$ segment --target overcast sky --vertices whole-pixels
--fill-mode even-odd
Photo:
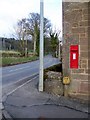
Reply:
[[[40,0],[0,0],[0,37],[10,37],[10,36],[13,32],[14,27],[16,24],[18,20],[23,18],[28,17],[28,14],[34,12],[40,13]],[[45,17],[52,21],[50,22],[54,25],[52,26],[57,28],[56,29],[62,30],[62,4],[62,0],[44,0],[44,17]]]

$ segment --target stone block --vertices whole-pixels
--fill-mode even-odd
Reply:
[[[78,27],[74,28],[72,28],[72,33],[75,33],[73,34],[78,33]]]
[[[88,49],[88,45],[81,45],[80,48],[81,53],[83,50],[85,52],[86,51],[87,53]]]
[[[69,96],[74,99],[79,99],[80,102],[87,103],[89,102],[90,95],[88,94],[75,93],[69,93]]]
[[[46,71],[47,79],[45,79],[45,91],[51,94],[58,95],[63,95],[63,89],[62,76],[60,72],[48,71],[47,73]]]
[[[49,71],[47,72],[46,73],[47,78],[52,79],[56,80],[54,79],[58,80],[61,80],[62,76],[60,72]]]
[[[88,68],[90,68],[90,55],[87,57],[89,58],[88,61]]]
[[[82,14],[82,20],[88,20],[88,14],[84,14],[83,16]]]
[[[46,92],[52,94],[57,95],[61,96],[59,95],[63,95],[63,85],[61,81],[54,79],[49,79],[45,80],[45,90]]]
[[[81,64],[81,68],[83,68],[87,69],[88,67],[88,65],[86,64]]]
[[[71,79],[71,82],[69,86],[68,94],[71,93],[77,93],[80,86],[79,84],[80,82],[74,79]]]
[[[82,10],[82,14],[87,14],[88,16],[88,8],[86,8]]]
[[[84,73],[84,69],[75,69],[71,70],[71,73],[73,74],[76,73],[74,74],[78,73],[76,74],[80,73],[78,74],[82,73],[83,74]]]
[[[80,21],[78,25],[81,27],[84,26],[88,26],[88,20],[86,21],[87,20],[83,21]]]
[[[88,70],[88,74],[90,74],[90,67]]]
[[[79,81],[80,80],[84,81],[83,80],[89,81],[88,80],[88,75],[86,74],[80,75],[82,74],[72,74],[71,77],[72,80],[75,79]]]
[[[80,52],[80,58],[82,59],[86,59],[87,58],[88,60],[88,52],[84,51],[86,52]]]
[[[78,22],[74,22],[73,24],[72,22],[72,27],[78,27]]]
[[[79,37],[82,38],[86,38],[86,33],[83,33],[79,34]]]
[[[80,33],[78,34],[82,33],[86,33],[87,31],[88,30],[84,27],[73,27],[72,29],[72,33]]]
[[[63,5],[63,6],[65,9],[66,10],[70,9],[71,10],[76,9],[74,10],[78,9],[77,10],[84,8],[84,9],[88,7],[88,3],[86,2],[67,2],[67,0],[64,0]],[[72,5],[72,3],[73,3],[73,4]]]
[[[85,73],[88,74],[90,71],[90,69],[85,69]]]
[[[79,44],[82,45],[88,45],[88,38],[80,38],[79,40]]]
[[[88,81],[90,84],[90,74],[88,74]]]
[[[75,41],[78,40],[79,40],[79,34],[77,32],[76,34],[72,33],[72,35]]]
[[[81,64],[87,64],[88,60],[86,59],[82,59],[81,62]]]
[[[90,59],[90,52],[88,52],[88,59]],[[89,64],[90,66],[90,60],[88,60],[88,65],[90,68]]]
[[[86,32],[86,28],[84,26],[82,27],[78,27],[78,32],[81,33],[85,33]]]
[[[88,80],[87,82],[81,82],[80,85],[79,89],[79,93],[89,93],[90,88],[90,84],[88,84]]]
[[[86,60],[80,60],[80,68],[85,69],[83,70],[88,69],[88,59]]]

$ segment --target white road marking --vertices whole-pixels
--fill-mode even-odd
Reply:
[[[31,77],[40,73],[37,72],[29,76],[25,77],[24,76],[21,80],[20,78],[19,80],[7,85],[4,85],[4,88],[6,86],[7,87],[11,85],[15,84],[23,80]]]
[[[25,85],[38,77],[39,76],[37,76],[33,78],[21,85],[14,89],[10,92],[5,95],[8,96],[13,93],[17,90]],[[3,98],[5,97],[4,95]]]
[[[2,76],[5,77],[17,74],[22,72],[23,71],[25,70],[23,68],[22,70],[15,73],[16,72],[5,75]],[[34,68],[35,69],[37,69],[36,66],[32,68],[29,67],[28,69],[30,70]]]
[[[29,66],[25,66],[27,67],[23,67],[12,70],[9,70],[9,72],[17,71],[22,69],[29,68],[31,67]]]
[[[12,70],[9,71],[11,72],[15,72],[13,73],[12,73],[4,75],[4,72],[3,74],[3,78],[6,77],[10,76],[21,73],[21,72],[25,70],[25,68],[30,69],[28,70],[35,69],[39,68],[38,64],[40,63],[38,63],[34,66],[36,67],[30,68],[30,66],[28,66],[16,69]],[[50,59],[48,61],[44,63],[44,68],[46,68],[45,65],[46,65],[53,61],[54,60]],[[51,64],[49,67],[52,66]],[[0,77],[1,79],[1,75]],[[18,72],[18,70],[19,70],[19,71]]]
[[[40,63],[38,63],[34,66],[36,67],[30,68],[30,66],[25,67],[12,70],[11,71],[11,72],[15,72],[14,73],[10,73],[10,74],[3,75],[3,78],[6,77],[20,73],[26,69],[23,68],[26,68],[30,70],[32,69],[36,69],[39,68],[38,64]],[[48,64],[50,64],[48,63],[52,61],[53,60],[49,60],[48,62],[44,63],[44,66]],[[21,71],[18,71],[19,70],[21,69]],[[18,73],[15,73],[17,71]]]
[[[27,66],[15,69],[9,70],[9,72],[12,72],[24,69],[30,68],[30,64],[29,66]],[[40,63],[35,64],[38,66],[39,64]]]

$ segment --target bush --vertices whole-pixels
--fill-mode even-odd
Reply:
[[[1,53],[3,58],[4,57],[20,57],[22,55],[18,52],[14,51],[3,51]]]
[[[56,64],[58,65],[54,65],[44,70],[47,71],[51,71],[62,72],[62,64]]]

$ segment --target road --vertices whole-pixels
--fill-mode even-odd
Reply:
[[[18,86],[19,86],[30,79],[31,78],[36,75],[39,74],[39,63],[40,61],[38,60],[36,61],[35,61],[27,63],[17,65],[5,67],[2,68],[2,83],[3,89],[2,91],[3,95],[7,93],[5,92],[10,92],[10,90],[12,90],[16,88]],[[55,58],[54,59],[51,55],[47,55],[49,56],[44,57],[44,68],[46,68],[53,65],[58,64],[60,63],[59,59]]]
[[[81,111],[85,110],[85,107],[82,106],[82,104],[80,104],[72,100],[70,100],[62,96],[58,97],[57,97],[53,95],[48,94],[45,92],[40,92],[37,90],[37,86],[39,78],[40,77],[36,76],[27,84],[26,84],[22,87],[21,87],[8,96],[4,103],[3,104],[5,109],[14,120],[18,120],[16,119],[18,118],[22,119],[33,118],[31,119],[36,118],[36,120],[41,120],[38,118],[42,117],[41,118],[46,120],[50,118],[88,118],[88,114]],[[3,110],[4,117],[5,116],[7,119],[8,117]]]
[[[66,104],[64,103],[68,103],[69,106],[74,106],[75,103],[61,99],[61,96],[59,100],[58,98],[48,94],[44,92],[42,93],[37,91],[37,86],[39,78],[38,74],[39,72],[39,60],[36,61],[22,64],[21,64],[2,68],[2,83],[3,87],[2,91],[3,97],[4,98],[3,101],[4,110],[6,110],[14,119],[17,118],[37,118],[41,117],[46,118],[88,118],[88,114],[83,112],[72,109],[71,110],[68,106],[66,107],[65,108]],[[61,62],[56,58],[51,57],[53,56],[46,56],[44,59],[44,68],[57,64],[58,64]],[[64,101],[62,104],[62,100]],[[3,113],[5,116],[4,112],[3,110]],[[82,105],[81,108],[82,110]],[[78,107],[78,104],[77,105]]]

